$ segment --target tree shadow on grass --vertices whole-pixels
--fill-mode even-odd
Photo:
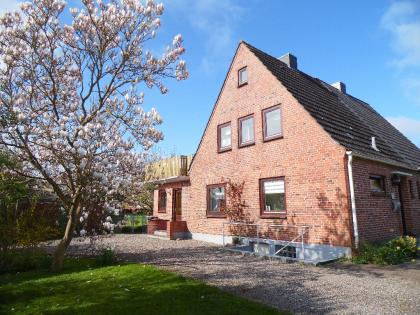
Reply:
[[[275,310],[225,293],[213,287],[207,286],[200,282],[178,276],[172,273],[164,272],[148,266],[134,265],[125,265],[127,266],[103,268],[95,270],[91,273],[87,271],[71,274],[58,275],[54,278],[34,279],[24,284],[16,285],[12,284],[6,287],[0,288],[2,299],[0,311],[5,313],[13,308],[17,313],[22,312],[34,314],[133,314],[258,314],[278,314]]]

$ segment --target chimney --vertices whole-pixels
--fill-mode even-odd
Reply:
[[[331,84],[331,86],[339,90],[343,93],[346,94],[346,86],[343,82],[339,81],[338,82]]]
[[[281,61],[287,64],[287,66],[293,69],[297,70],[298,67],[297,62],[297,58],[293,55],[289,53],[286,54],[278,58]]]

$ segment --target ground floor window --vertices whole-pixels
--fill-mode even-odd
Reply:
[[[420,181],[417,181],[417,194],[419,200],[420,198]]]
[[[380,175],[371,175],[369,176],[370,186],[370,190],[373,194],[384,195],[385,193],[385,177]]]
[[[211,185],[207,187],[207,216],[210,217],[225,217],[225,214],[223,213],[223,209],[225,205],[226,201],[225,190],[225,185],[223,184],[219,184],[215,185]]]
[[[285,191],[285,182],[284,177],[280,177],[276,178],[260,179],[261,212],[261,216],[272,217],[286,216]]]
[[[160,191],[159,189],[158,207],[158,212],[163,213],[167,212],[166,211],[167,197],[166,190],[162,189]]]
[[[414,199],[415,197],[414,186],[412,180],[408,180],[409,188],[410,195],[411,199]]]

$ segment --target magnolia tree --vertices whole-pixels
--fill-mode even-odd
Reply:
[[[143,171],[148,149],[163,137],[161,132],[156,129],[162,120],[154,109],[147,113],[142,107],[144,95],[139,89],[156,87],[164,94],[168,91],[164,83],[165,78],[186,79],[188,75],[184,61],[179,58],[185,52],[180,34],[175,36],[172,43],[160,57],[145,49],[145,45],[154,38],[161,24],[159,18],[163,12],[163,5],[150,0],[145,2],[138,0],[82,0],[79,8],[66,9],[66,3],[61,0],[35,0],[22,4],[20,11],[5,14],[0,21],[0,148],[15,156],[21,163],[21,169],[12,170],[21,175],[43,181],[50,186],[61,201],[68,216],[65,232],[54,254],[52,270],[59,270],[62,266],[64,255],[80,217],[91,194],[100,195],[106,200]],[[67,13],[71,18],[71,24],[63,24]]]

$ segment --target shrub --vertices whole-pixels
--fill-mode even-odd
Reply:
[[[25,248],[23,249],[17,249],[6,251],[0,253],[0,274],[6,273],[17,272],[21,272],[40,269],[46,269],[51,265],[52,257],[42,250],[35,248]]]
[[[117,262],[117,258],[115,252],[112,248],[106,248],[102,250],[100,255],[95,258],[95,264],[99,266],[106,266],[115,264]]]
[[[393,239],[382,245],[376,245],[366,244],[362,246],[359,252],[356,256],[352,258],[352,261],[359,264],[366,264],[371,263],[381,265],[391,265],[400,264],[411,260],[416,257],[416,238],[408,236],[404,236]]]
[[[123,226],[121,229],[121,233],[125,234],[138,233],[145,233],[146,231],[146,226],[137,226],[133,228],[134,227],[128,226]]]

